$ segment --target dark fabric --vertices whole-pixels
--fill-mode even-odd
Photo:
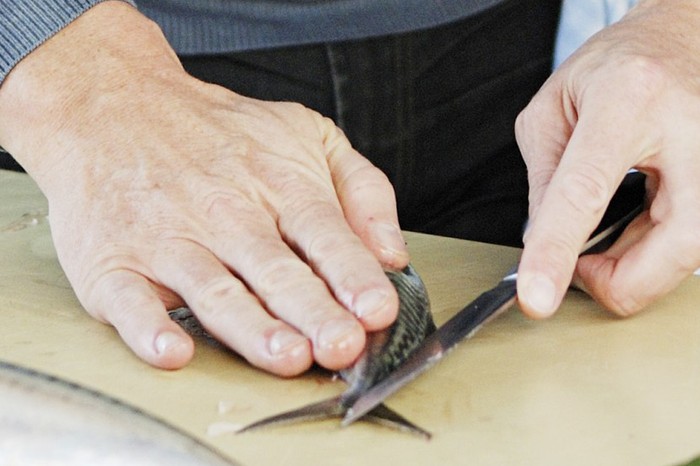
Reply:
[[[3,169],[17,171],[23,171],[22,167],[6,152],[0,150],[0,169]]]
[[[433,27],[461,19],[493,6],[503,0],[195,0],[137,0],[139,10],[159,24],[167,38],[178,54],[204,54],[237,52],[257,49],[365,38],[400,33]]]
[[[560,5],[560,0],[509,0],[480,14],[452,24],[428,30],[363,40],[210,56],[181,57],[186,70],[203,80],[220,84],[248,96],[270,100],[288,100],[300,102],[332,118],[344,130],[355,147],[388,175],[396,190],[401,225],[404,229],[495,243],[519,246],[527,211],[527,190],[526,169],[515,142],[513,127],[516,116],[549,75],[554,40]]]

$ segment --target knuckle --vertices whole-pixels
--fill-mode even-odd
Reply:
[[[322,245],[333,238],[324,238],[327,232],[334,231],[345,222],[340,206],[336,202],[331,202],[318,196],[313,198],[309,196],[301,195],[286,200],[284,205],[281,209],[281,215],[278,221],[278,226],[281,234],[296,237],[296,241],[304,252],[308,252],[321,235]]]
[[[94,253],[90,262],[80,270],[73,285],[77,292],[93,295],[97,298],[114,294],[116,297],[127,293],[133,282],[128,279],[133,274],[144,274],[139,260],[138,262],[128,249],[120,246],[114,246],[104,248]]]
[[[286,321],[293,322],[297,328],[308,329],[315,326],[329,315],[336,314],[340,309],[330,293],[326,285],[319,277],[315,276],[309,265],[293,256],[275,256],[265,260],[243,277],[247,284],[270,313]]]
[[[578,259],[578,251],[570,234],[565,232],[560,232],[560,234],[555,236],[547,237],[545,243],[540,245],[538,262],[542,264],[541,267],[567,274],[567,279],[571,278]]]
[[[542,129],[540,124],[542,116],[547,114],[549,110],[546,102],[548,101],[539,94],[533,97],[530,101],[519,113],[516,117],[514,125],[514,128],[516,135],[527,135],[536,134],[535,129]]]
[[[627,58],[619,64],[618,69],[626,81],[630,83],[629,91],[635,94],[638,99],[645,100],[651,98],[655,98],[664,87],[668,81],[669,75],[669,71],[661,61],[650,56],[644,56],[637,55]]]
[[[102,273],[96,277],[92,287],[86,293],[84,303],[88,313],[101,322],[107,322],[121,330],[125,328],[136,328],[143,313],[147,313],[157,309],[161,311],[164,307],[152,288],[150,290],[145,280],[132,272],[125,270],[120,271],[110,271]]]
[[[280,171],[267,180],[267,184],[274,193],[274,203],[281,212],[295,217],[304,218],[305,221],[318,216],[338,215],[340,207],[332,180],[326,174],[320,175],[316,173],[294,170]]]
[[[551,165],[542,164],[535,167],[528,167],[528,182],[530,189],[530,193],[544,193],[549,184],[551,179],[555,172],[556,167]],[[532,202],[535,199],[531,199]]]
[[[368,162],[356,171],[355,176],[365,181],[363,184],[379,186],[385,189],[391,190],[393,194],[393,187],[389,178],[383,171]]]
[[[328,263],[342,263],[343,259],[354,256],[358,250],[359,240],[354,237],[346,235],[340,234],[336,231],[326,229],[315,234],[309,243],[306,249],[307,258],[313,263],[317,264]]]
[[[341,144],[346,145],[350,145],[345,134],[342,129],[337,126],[334,120],[315,111],[307,109],[312,117],[313,117],[319,134],[321,135],[322,139],[327,147],[335,147]]]
[[[281,257],[270,260],[258,266],[253,274],[251,285],[260,296],[264,298],[278,294],[287,295],[293,290],[298,289],[303,289],[303,283],[309,275],[310,270],[308,266],[298,259]]]
[[[606,175],[600,167],[590,165],[584,168],[568,173],[563,181],[561,193],[563,198],[575,212],[588,216],[592,214],[600,216],[605,209],[612,195],[611,190],[605,182]]]
[[[281,128],[287,128],[293,131],[299,129],[306,131],[314,127],[314,122],[322,121],[323,117],[318,112],[307,107],[301,103],[292,101],[278,101],[274,102],[266,102],[261,109],[267,114],[262,116],[263,121],[271,121],[271,116]]]
[[[210,280],[195,287],[194,302],[190,304],[196,309],[199,316],[211,321],[216,321],[218,316],[224,312],[228,312],[231,308],[231,303],[239,300],[246,291],[242,284],[237,281],[225,276],[221,276]]]
[[[615,314],[621,317],[629,317],[639,312],[644,307],[644,303],[640,298],[638,293],[631,293],[627,288],[620,286],[611,286],[604,302],[605,307]]]
[[[254,210],[250,202],[246,201],[244,196],[239,193],[229,192],[222,190],[215,190],[208,193],[202,199],[203,210],[210,218],[225,218],[235,213],[236,216],[248,214],[252,214]]]
[[[532,134],[531,128],[533,120],[535,120],[536,107],[536,103],[533,99],[525,108],[520,111],[515,120],[514,129],[517,140],[520,142],[526,137]]]
[[[280,202],[283,206],[298,215],[306,213],[307,209],[312,210],[316,210],[325,207],[335,199],[335,194],[332,184],[329,179],[322,179],[309,173],[304,173],[296,171],[288,171],[276,173],[272,176],[266,179],[266,184],[279,196]]]
[[[344,180],[340,180],[337,184],[337,189],[343,191],[344,196],[346,196],[350,202],[360,202],[370,198],[374,201],[386,199],[394,199],[395,193],[392,185],[386,174],[377,168],[369,164],[364,164],[348,174]]]
[[[529,144],[529,141],[533,133],[529,128],[531,119],[531,105],[527,105],[517,116],[514,125],[514,131],[517,143],[520,146],[523,158],[527,161],[531,151],[526,150]]]
[[[304,105],[298,102],[292,101],[284,101],[282,102],[277,102],[275,107],[287,112],[295,114],[309,114],[307,115],[318,114],[315,111],[310,109]]]

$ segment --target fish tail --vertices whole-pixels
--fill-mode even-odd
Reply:
[[[236,433],[242,433],[260,429],[265,427],[292,424],[312,420],[320,420],[334,418],[340,418],[345,415],[348,408],[347,400],[341,395],[318,402],[306,405],[299,408],[260,419],[239,429]],[[369,422],[397,430],[414,434],[430,440],[431,433],[414,424],[382,403],[365,415],[362,419]]]
[[[401,431],[411,433],[422,437],[428,440],[432,437],[431,433],[416,425],[388,407],[384,404],[380,404],[362,417],[363,420]]]
[[[237,433],[241,433],[258,429],[266,426],[290,424],[304,421],[334,418],[343,416],[347,408],[341,397],[337,396],[329,399],[307,405],[300,408],[288,411],[264,418],[247,425],[238,430]]]

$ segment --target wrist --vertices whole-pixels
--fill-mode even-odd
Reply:
[[[93,6],[106,0],[76,0],[68,2],[61,0],[48,0],[39,2],[22,0],[3,0],[0,16],[0,35],[3,39],[2,53],[0,53],[0,86],[9,71],[19,61],[54,34]],[[121,0],[129,3],[133,5],[133,0]]]
[[[50,160],[60,154],[69,154],[75,140],[93,124],[107,125],[112,113],[106,109],[124,99],[118,93],[128,83],[150,73],[183,72],[178,60],[157,26],[128,4],[121,1],[105,1],[93,7],[29,54],[14,67],[0,87],[0,145],[12,154],[35,177],[50,172],[57,161]]]

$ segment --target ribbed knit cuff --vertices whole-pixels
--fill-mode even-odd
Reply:
[[[0,0],[0,85],[13,67],[22,59],[36,48],[90,8],[105,0]],[[133,5],[133,0],[122,0]]]

